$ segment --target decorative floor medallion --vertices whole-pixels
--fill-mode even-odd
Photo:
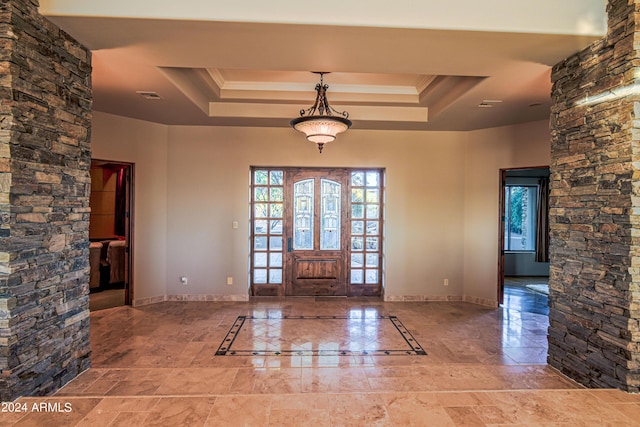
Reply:
[[[426,352],[396,316],[368,316],[362,317],[318,316],[287,316],[275,318],[263,318],[239,315],[217,350],[216,355],[263,356],[297,355],[302,356],[312,355],[329,356],[371,355],[375,356],[388,355],[426,355]]]

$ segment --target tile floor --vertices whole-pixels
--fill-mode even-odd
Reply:
[[[313,356],[324,357],[346,356],[425,355],[427,354],[410,332],[396,316],[379,316],[377,310],[356,308],[351,310],[348,316],[269,316],[239,316],[234,323],[216,351],[216,355],[235,355],[256,356],[261,355],[303,357]],[[336,331],[346,331],[336,335]]]
[[[70,408],[70,412],[53,411],[1,414],[0,426],[297,426],[464,426],[468,425],[623,426],[640,425],[640,397],[615,390],[586,390],[545,365],[547,316],[505,308],[491,309],[467,303],[427,302],[388,303],[367,299],[258,299],[243,303],[185,302],[162,303],[138,308],[119,307],[91,313],[93,367],[50,398],[20,398],[18,405],[49,404],[49,408]],[[238,316],[272,317],[293,316],[360,316],[366,314],[397,317],[429,354],[423,355],[363,355],[215,356],[216,351]],[[299,326],[298,336],[306,337],[312,346],[321,346],[313,327]],[[335,333],[336,339],[344,339],[355,326],[347,322]],[[261,331],[256,338],[283,333],[277,329]]]
[[[504,284],[504,301],[503,306],[510,309],[540,314],[547,316],[549,312],[548,301],[548,295],[533,290],[527,287],[527,285],[536,284],[548,284],[548,277],[535,277],[524,276],[520,277],[505,277]]]
[[[94,311],[121,306],[125,305],[125,289],[107,289],[90,293],[90,311]]]

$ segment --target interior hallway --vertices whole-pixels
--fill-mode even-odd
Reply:
[[[74,409],[68,413],[2,414],[0,425],[95,426],[280,426],[307,425],[326,426],[349,425],[429,426],[466,425],[640,425],[640,397],[615,390],[586,390],[545,365],[547,316],[517,310],[493,309],[461,302],[417,302],[391,303],[367,299],[271,299],[265,298],[243,303],[197,302],[167,302],[135,308],[126,306],[91,312],[92,368],[50,398],[22,398],[18,402],[69,402]],[[263,350],[280,342],[283,349],[296,339],[308,341],[311,351],[329,343],[313,342],[322,336],[314,322],[300,319],[294,330],[284,330],[285,317],[335,316],[344,327],[332,329],[332,340],[338,346],[360,341],[349,354],[301,352],[284,355],[215,356],[239,315],[270,319],[267,326],[242,330],[244,342]],[[395,333],[386,333],[361,320],[368,317],[375,323],[380,316],[396,316],[428,355],[365,354],[360,350],[398,346]]]

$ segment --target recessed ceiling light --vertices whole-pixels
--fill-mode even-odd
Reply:
[[[478,106],[478,107],[483,108],[490,108],[492,107],[496,104],[498,104],[502,102],[502,100],[492,99],[485,99],[487,100],[483,100]]]
[[[157,100],[162,99],[158,93],[157,92],[149,91],[136,91],[136,93],[143,97],[143,98],[151,100]]]

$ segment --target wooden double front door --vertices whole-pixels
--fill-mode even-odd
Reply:
[[[313,169],[292,168],[270,169],[261,168],[252,170],[252,237],[251,272],[252,295],[320,296],[377,296],[381,295],[382,175],[381,170]]]

